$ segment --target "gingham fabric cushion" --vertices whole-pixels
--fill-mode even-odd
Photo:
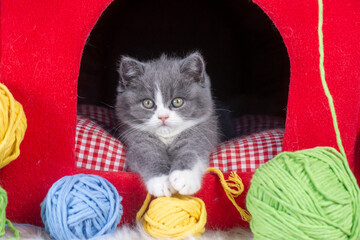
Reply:
[[[84,168],[96,170],[115,171],[123,171],[125,168],[125,149],[122,143],[118,139],[114,137],[97,122],[82,116],[78,116],[76,129],[75,148],[76,166],[80,168]]]
[[[219,145],[215,151],[210,155],[210,166],[215,167],[224,172],[236,171],[237,172],[253,172],[262,164],[276,156],[276,155],[282,151],[283,134],[285,130],[281,129],[273,129],[275,130],[270,130],[258,132],[245,137],[239,137],[223,143]]]
[[[243,116],[234,120],[234,129],[238,137],[229,141],[220,144],[210,157],[210,166],[218,168],[224,172],[236,171],[239,172],[254,172],[259,166],[272,158],[282,151],[282,144],[284,129],[284,120],[278,117],[262,116]],[[114,112],[110,109],[89,105],[79,105],[76,132],[76,139],[75,154],[77,167],[97,170],[114,171],[122,171],[126,170],[125,159],[126,155],[124,146],[117,138],[113,136],[112,131],[116,128]]]

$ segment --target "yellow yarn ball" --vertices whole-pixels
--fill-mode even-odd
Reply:
[[[142,224],[146,232],[150,235],[157,238],[161,238],[182,239],[190,235],[199,236],[205,231],[205,227],[207,214],[204,202],[200,199],[195,197],[176,195],[172,197],[160,197],[154,200],[150,204],[149,209],[141,219]],[[149,194],[146,201],[150,201]]]
[[[205,231],[205,227],[207,220],[207,214],[204,202],[199,198],[189,196],[185,196],[177,194],[171,197],[160,197],[152,201],[150,205],[151,195],[148,194],[141,209],[137,212],[136,220],[141,222],[146,232],[153,237],[164,239],[164,238],[179,239],[184,239],[190,235],[198,237]],[[235,200],[244,190],[244,186],[240,177],[234,172],[232,172],[227,180],[225,180],[224,176],[220,170],[215,168],[210,167],[205,171],[214,173],[218,176],[222,186],[229,200],[231,201],[243,220],[249,222],[251,218],[250,214],[245,210],[238,206]],[[147,209],[149,210],[145,213]]]
[[[0,83],[0,168],[5,166],[12,161],[18,157],[20,153],[19,146],[23,139],[27,126],[27,121],[21,104],[16,101],[6,86]]]

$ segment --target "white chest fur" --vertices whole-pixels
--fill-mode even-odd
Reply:
[[[169,146],[175,138],[177,136],[165,137],[159,136],[160,140],[167,146]]]

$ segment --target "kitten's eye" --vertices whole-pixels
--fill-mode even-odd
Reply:
[[[182,106],[184,104],[184,100],[182,98],[176,97],[178,98],[173,99],[171,104],[174,108],[178,108]]]
[[[148,109],[152,109],[155,105],[153,101],[150,99],[146,99],[142,101],[142,105],[146,108]]]

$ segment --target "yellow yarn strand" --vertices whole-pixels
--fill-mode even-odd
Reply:
[[[23,139],[26,130],[27,124],[26,118],[21,104],[16,101],[6,86],[0,83],[0,168],[5,166],[19,156],[20,152],[19,148],[20,144]]]
[[[188,196],[184,196],[177,194],[171,197],[161,197],[154,199],[151,203],[151,195],[147,194],[145,201],[136,216],[136,220],[142,224],[146,232],[153,237],[160,238],[183,239],[190,235],[199,236],[205,231],[205,226],[207,219],[207,214],[204,202],[199,198]],[[226,181],[221,171],[215,168],[208,168],[207,172],[213,172],[217,174],[228,198],[239,212],[243,220],[249,222],[251,218],[250,214],[245,210],[238,206],[234,198],[239,196],[244,190],[244,186],[239,176],[235,173],[231,173],[228,179]]]
[[[213,172],[217,174],[228,198],[233,204],[240,214],[243,221],[249,222],[251,221],[251,217],[250,213],[246,210],[242,209],[236,202],[234,198],[235,198],[241,195],[241,194],[244,190],[244,186],[241,179],[237,174],[236,172],[232,172],[227,180],[225,180],[223,175],[221,171],[219,169],[215,168],[208,168],[207,171],[209,172]]]

